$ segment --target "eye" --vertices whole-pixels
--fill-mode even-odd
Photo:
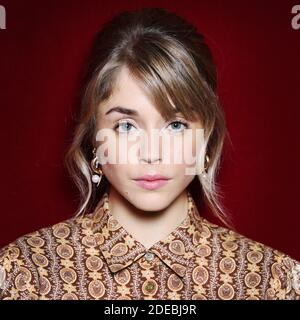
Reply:
[[[172,131],[175,132],[181,132],[185,129],[189,128],[188,124],[186,122],[180,121],[174,121],[169,124],[169,127],[170,125]]]
[[[130,122],[126,121],[121,121],[123,122],[119,122],[114,126],[114,130],[115,130],[121,133],[129,132],[133,131],[129,129],[134,128],[134,127]]]

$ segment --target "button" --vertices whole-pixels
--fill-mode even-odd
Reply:
[[[154,288],[154,284],[152,283],[148,283],[145,287],[146,290],[148,291],[152,291]]]
[[[154,258],[154,254],[151,252],[147,252],[144,257],[145,257],[145,259],[149,262],[153,260]]]

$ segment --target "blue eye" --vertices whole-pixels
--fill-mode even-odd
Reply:
[[[120,121],[115,125],[113,129],[118,132],[121,133],[129,133],[133,131],[132,128],[135,128],[134,125],[127,121]],[[181,132],[185,129],[189,128],[189,127],[188,123],[181,121],[173,121],[167,126],[171,128],[171,131],[176,132]]]
[[[130,129],[135,126],[132,125],[132,124],[127,121],[124,121],[122,122],[117,123],[117,124],[114,128],[114,130],[116,130],[121,133],[133,131],[128,129]],[[119,129],[120,128],[122,129]]]
[[[180,121],[175,121],[169,124],[169,126],[173,127],[171,128],[175,130],[172,131],[179,132],[183,131],[183,130],[188,128],[188,124],[184,122]]]

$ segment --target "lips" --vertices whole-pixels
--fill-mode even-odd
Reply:
[[[136,180],[144,180],[148,181],[161,180],[169,180],[169,178],[165,176],[154,174],[156,175],[144,175],[135,179]]]
[[[148,190],[154,190],[162,187],[167,184],[170,179],[170,178],[160,175],[145,175],[135,179],[134,179],[140,187],[141,187]]]

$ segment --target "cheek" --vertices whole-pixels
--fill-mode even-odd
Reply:
[[[194,137],[188,135],[184,135],[184,136],[177,138],[176,138],[172,141],[170,149],[171,159],[174,159],[174,164],[181,164],[182,168],[195,165],[196,159],[196,144],[194,140]]]
[[[195,171],[185,164],[178,164],[176,165],[171,165],[169,168],[173,174],[175,184],[183,185],[187,185],[192,181],[195,176]]]
[[[185,141],[186,145],[185,143],[186,148],[184,148],[184,154],[186,161],[186,165],[191,167],[191,168],[196,166],[197,164],[197,156],[198,158],[201,153],[204,145],[204,130],[201,128],[193,128],[190,135],[189,135]]]
[[[111,135],[108,140],[99,143],[100,148],[97,154],[99,159],[102,159],[101,163],[104,167],[104,165],[115,165],[120,164],[126,167],[126,164],[138,164],[139,146],[136,140],[137,138],[133,137],[127,138],[124,136]]]
[[[114,184],[116,183],[120,183],[125,179],[127,178],[128,170],[128,165],[112,164],[106,163],[108,164],[103,165],[102,168],[104,174],[108,180],[110,182]]]
[[[197,155],[199,151],[203,145],[204,141],[204,132],[202,128],[195,127],[188,129],[181,135],[173,136],[171,142],[170,147],[170,151],[173,156],[178,157],[182,157],[183,163],[187,165],[191,165],[195,164]]]

